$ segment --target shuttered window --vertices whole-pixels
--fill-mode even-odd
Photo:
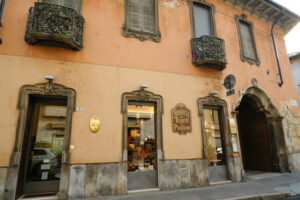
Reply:
[[[194,17],[194,21],[195,37],[200,37],[204,35],[212,36],[213,34],[212,35],[211,13],[210,8],[204,5],[200,5],[196,3],[194,3],[193,8]]]
[[[81,8],[81,1],[83,0],[38,0],[38,2],[46,3],[62,6],[70,8],[77,10],[77,12],[79,12],[80,14]]]
[[[242,47],[244,52],[244,56],[252,59],[256,59],[254,43],[251,31],[251,29],[250,25],[244,22],[240,21],[240,27],[241,37]]]
[[[160,39],[160,34],[158,30],[157,7],[157,0],[125,0],[125,7],[126,5],[125,12],[125,22],[123,26],[123,34],[127,36],[134,36],[142,40],[144,40],[150,38],[154,40],[155,41]]]
[[[247,20],[247,16],[244,14],[240,15],[242,16],[235,15],[235,19],[236,21],[239,38],[240,49],[240,53],[241,59],[243,62],[247,62],[252,65],[252,64],[256,64],[258,67],[260,64],[260,62],[257,51],[256,46],[254,34],[254,27],[253,23]]]
[[[128,27],[130,30],[154,34],[155,29],[154,24],[155,24],[154,1],[152,0],[129,0],[128,7]]]

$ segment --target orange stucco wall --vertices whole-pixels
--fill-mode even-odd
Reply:
[[[18,91],[22,85],[44,82],[44,75],[54,75],[57,83],[73,88],[77,91],[77,105],[84,108],[84,112],[75,112],[72,127],[71,143],[75,148],[71,150],[71,163],[114,162],[120,161],[121,142],[122,116],[120,112],[121,93],[138,89],[141,83],[149,84],[149,90],[164,97],[163,134],[164,148],[166,159],[197,158],[202,157],[201,151],[200,122],[198,115],[196,99],[208,95],[209,91],[216,90],[220,92],[219,96],[227,100],[230,113],[232,105],[240,95],[239,91],[251,84],[251,79],[256,78],[260,87],[268,93],[279,108],[282,102],[286,102],[292,99],[297,99],[297,95],[283,38],[284,33],[276,28],[275,33],[284,81],[282,88],[278,86],[279,79],[270,31],[271,25],[247,14],[249,20],[254,23],[254,31],[258,54],[261,62],[260,66],[250,65],[241,61],[238,37],[234,16],[244,13],[220,0],[206,0],[215,5],[216,10],[215,16],[218,36],[225,40],[228,65],[226,69],[220,72],[212,69],[195,67],[191,63],[190,41],[191,37],[191,30],[189,9],[186,0],[159,0],[159,25],[162,36],[160,43],[149,41],[142,42],[134,38],[127,38],[122,35],[121,30],[124,18],[124,5],[123,0],[83,0],[83,7],[82,14],[85,19],[84,36],[84,48],[80,51],[75,51],[58,48],[35,46],[28,45],[24,40],[26,22],[29,8],[33,6],[34,0],[30,0],[20,3],[16,0],[11,0],[6,2],[0,34],[3,42],[0,46],[0,111],[1,138],[0,143],[0,166],[7,166],[9,162],[9,157],[13,147],[18,115],[17,105]],[[180,136],[171,132],[171,109],[178,103],[184,103],[192,112],[193,133],[184,136]],[[224,77],[229,74],[233,74],[237,77],[236,94],[227,98],[222,85]],[[88,127],[90,117],[95,114],[100,116],[102,125],[98,134],[92,134]],[[299,107],[290,107],[294,113],[299,112]]]

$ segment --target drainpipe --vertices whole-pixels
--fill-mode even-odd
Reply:
[[[276,60],[277,62],[278,70],[280,78],[280,82],[278,83],[281,88],[283,84],[283,81],[281,69],[279,60],[277,47],[276,42],[274,36],[274,28],[279,19],[284,15],[284,8],[282,8],[280,15],[277,17],[272,26],[271,32],[274,48]]]
[[[1,21],[4,8],[5,2],[5,0],[1,0],[0,9],[0,27],[2,27],[2,21]],[[0,37],[0,45],[2,43],[2,39]]]

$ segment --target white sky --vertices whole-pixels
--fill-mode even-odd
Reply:
[[[288,53],[300,52],[300,23],[299,23],[285,36],[285,40]],[[282,5],[287,8],[291,11],[295,13],[300,16],[300,0],[272,0]]]

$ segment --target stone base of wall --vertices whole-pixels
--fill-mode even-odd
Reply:
[[[178,189],[198,187],[203,186],[208,184],[208,179],[207,162],[201,159],[194,159],[190,160],[168,160],[160,162],[160,170],[164,170],[160,173],[159,181],[160,185],[159,186],[161,190],[167,190]]]
[[[292,168],[291,166],[292,169],[292,172],[300,172],[300,153],[292,153],[294,154],[290,154]]]
[[[109,163],[105,164],[89,164],[71,165],[70,170],[70,177],[68,195],[68,199],[79,199],[95,197],[100,197],[127,193],[127,163]],[[174,160],[160,161],[159,164],[158,175],[159,173],[158,182],[160,190],[168,190],[186,188],[199,187],[208,184],[208,176],[206,166],[206,162],[200,159],[194,159],[190,160]]]
[[[68,195],[68,199],[80,199],[94,197],[98,197],[119,194],[125,194],[127,191],[127,163],[122,164],[118,163],[110,163],[106,164],[90,164],[72,165],[70,168],[70,179]]]
[[[6,167],[0,167],[0,200],[2,200],[2,199],[4,200],[4,194],[6,180],[8,168]]]

